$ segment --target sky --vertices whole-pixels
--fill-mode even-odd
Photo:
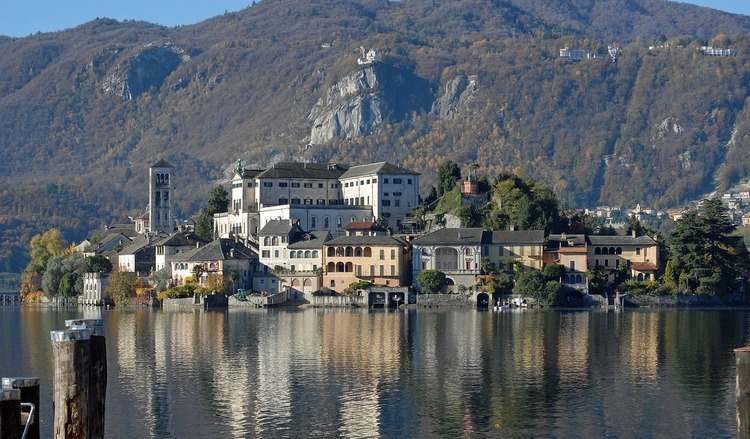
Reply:
[[[97,18],[112,18],[120,21],[128,19],[146,21],[167,26],[188,25],[228,12],[236,12],[250,5],[253,0],[131,0],[123,1],[101,0],[0,0],[0,35],[15,37],[22,37],[41,32],[51,32],[75,27]],[[750,0],[681,0],[685,2],[750,16]]]

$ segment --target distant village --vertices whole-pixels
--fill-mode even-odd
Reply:
[[[488,303],[492,298],[477,285],[486,263],[509,270],[540,270],[547,264],[560,264],[566,269],[559,281],[581,296],[588,292],[587,271],[595,268],[607,271],[625,268],[630,279],[655,280],[660,269],[659,244],[653,237],[636,235],[598,236],[561,234],[545,236],[544,230],[516,230],[494,231],[466,227],[444,215],[425,220],[412,215],[419,202],[419,173],[387,162],[348,166],[330,163],[279,162],[266,169],[245,168],[239,160],[230,182],[228,211],[213,215],[214,241],[203,240],[195,233],[194,222],[175,219],[176,184],[180,172],[162,159],[149,168],[148,210],[133,223],[108,226],[96,242],[85,241],[77,247],[86,256],[102,255],[112,261],[114,272],[126,272],[144,278],[163,269],[170,273],[170,287],[190,282],[204,286],[209,276],[217,274],[228,280],[225,293],[232,296],[230,304],[264,306],[290,301],[316,302],[318,296],[356,296],[358,303],[369,306],[392,307],[408,303],[421,288],[417,280],[423,270],[439,270],[445,274],[443,293],[462,293],[476,303]],[[677,219],[679,211],[657,212],[639,207],[629,211],[601,207],[588,213],[603,217],[616,229],[623,218],[668,214]],[[84,280],[83,304],[103,304],[109,275],[105,273],[86,273]],[[476,193],[476,181],[460,181],[462,194],[469,199]],[[750,190],[724,197],[738,202],[737,207],[750,198]],[[368,287],[366,291],[356,288],[364,282]],[[614,272],[605,279],[614,279]]]

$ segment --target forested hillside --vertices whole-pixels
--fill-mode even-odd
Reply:
[[[214,183],[224,181],[239,157],[246,166],[265,167],[281,159],[325,161],[354,164],[389,159],[421,173],[425,185],[433,184],[437,163],[449,159],[463,165],[476,162],[486,176],[508,171],[534,178],[552,187],[565,206],[578,207],[602,203],[670,207],[749,176],[750,113],[745,110],[750,80],[750,18],[662,0],[521,0],[505,1],[265,0],[246,9],[191,26],[167,28],[140,22],[99,19],[71,30],[16,39],[0,38],[0,174],[3,186],[0,208],[1,271],[20,271],[30,236],[56,226],[71,240],[79,240],[103,224],[142,213],[147,205],[147,167],[163,157],[179,170],[177,201],[183,217],[196,213]],[[326,112],[325,95],[358,68],[361,47],[378,50],[382,61],[375,69],[379,81],[366,93],[382,97],[383,115],[363,134],[311,144],[312,112]],[[558,58],[560,48],[585,49],[602,57],[575,62]],[[705,45],[738,50],[736,57],[705,57],[699,49]],[[606,55],[608,44],[621,48],[616,63]]]

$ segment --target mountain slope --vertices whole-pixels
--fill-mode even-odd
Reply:
[[[5,185],[0,205],[0,236],[5,254],[6,270],[18,270],[28,234],[54,226],[63,228],[68,239],[79,239],[105,222],[141,213],[146,207],[146,168],[163,157],[179,169],[178,205],[184,215],[195,213],[213,183],[225,180],[238,157],[247,165],[261,167],[282,159],[348,162],[391,160],[422,173],[424,183],[431,184],[439,161],[475,162],[491,177],[505,171],[524,173],[552,186],[567,206],[607,203],[677,205],[703,192],[750,175],[747,153],[748,115],[746,111],[750,18],[659,0],[478,1],[265,0],[249,8],[194,25],[171,29],[140,22],[100,19],[71,30],[16,39],[0,39],[0,174]],[[384,62],[377,67],[386,116],[376,129],[325,141],[311,137],[313,108],[344,79],[357,70],[361,47],[378,49]],[[614,42],[622,48],[616,64],[606,57],[575,62],[558,59],[559,49],[566,46],[606,55],[606,46]],[[450,84],[468,84],[471,77],[471,91],[449,112],[430,109],[437,103],[460,98],[443,95]],[[738,56],[723,58],[701,56],[700,45],[738,48]],[[73,208],[68,197],[63,203],[58,193],[73,194],[82,204]]]

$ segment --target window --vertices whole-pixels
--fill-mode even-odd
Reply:
[[[368,178],[366,181],[366,184],[370,184],[371,182],[370,178],[369,180]]]
[[[323,220],[323,225],[324,229],[328,229],[330,225],[330,220],[328,216],[325,216]]]
[[[636,255],[640,255],[641,253],[641,248],[636,248]]]
[[[292,188],[298,188],[300,187],[300,183],[298,182],[292,182],[291,185]]]
[[[319,183],[318,186],[318,188],[323,188],[324,186],[324,184],[323,183]]]
[[[394,200],[394,206],[396,207],[400,207],[400,200],[396,199],[398,200]]]
[[[263,182],[263,187],[273,187],[273,183],[271,182]]]
[[[389,183],[389,179],[388,178],[384,178],[383,181],[384,184],[388,184]]]
[[[384,192],[383,195],[383,196],[387,196],[385,197],[389,196],[389,193],[388,192]]]
[[[407,180],[407,184],[411,185],[412,183],[412,179],[410,178],[408,179]]]
[[[293,197],[291,201],[291,204],[294,205],[299,205],[300,203],[300,199],[297,197]]]
[[[292,258],[296,258],[296,253],[295,251],[291,251],[289,254],[289,257]]]
[[[394,277],[395,275],[396,277],[395,269],[395,265],[391,265],[390,268],[390,276]]]
[[[395,259],[395,249],[391,249],[390,254],[390,259]]]
[[[270,250],[263,250],[262,253],[262,257],[265,258],[270,258]]]
[[[609,261],[610,260],[606,259],[604,261],[604,266],[607,267],[609,266]]]
[[[313,200],[311,198],[307,197],[306,197],[304,201],[304,204],[307,205],[311,205],[313,204]]]
[[[372,181],[372,183],[377,183],[377,178],[373,178]]]
[[[284,205],[288,204],[288,199],[284,196],[283,196],[279,198],[279,203],[280,205]]]
[[[274,258],[279,258],[279,250],[274,250]]]
[[[390,206],[390,200],[384,199],[381,202],[382,206]]]
[[[335,287],[335,280],[331,280],[330,283],[330,287],[333,288]]]
[[[575,265],[575,261],[570,261],[570,269],[571,271],[575,271],[576,270]]]
[[[279,187],[286,188],[284,187],[288,187],[288,183],[286,182],[279,182]]]
[[[393,183],[396,184],[402,184],[402,179],[400,178],[394,178]]]
[[[380,265],[379,268],[379,276],[383,277],[384,275],[385,277],[385,267],[382,265]]]
[[[316,229],[317,227],[317,218],[313,216],[310,220],[310,228],[312,229]]]
[[[340,228],[343,226],[343,218],[339,216],[338,218],[337,216],[337,227]]]
[[[312,183],[304,183],[304,188],[311,188],[313,187]]]
[[[385,250],[383,249],[382,248],[379,252],[379,257],[381,260],[385,259]]]
[[[393,192],[393,195],[396,196],[402,196],[402,192]]]

